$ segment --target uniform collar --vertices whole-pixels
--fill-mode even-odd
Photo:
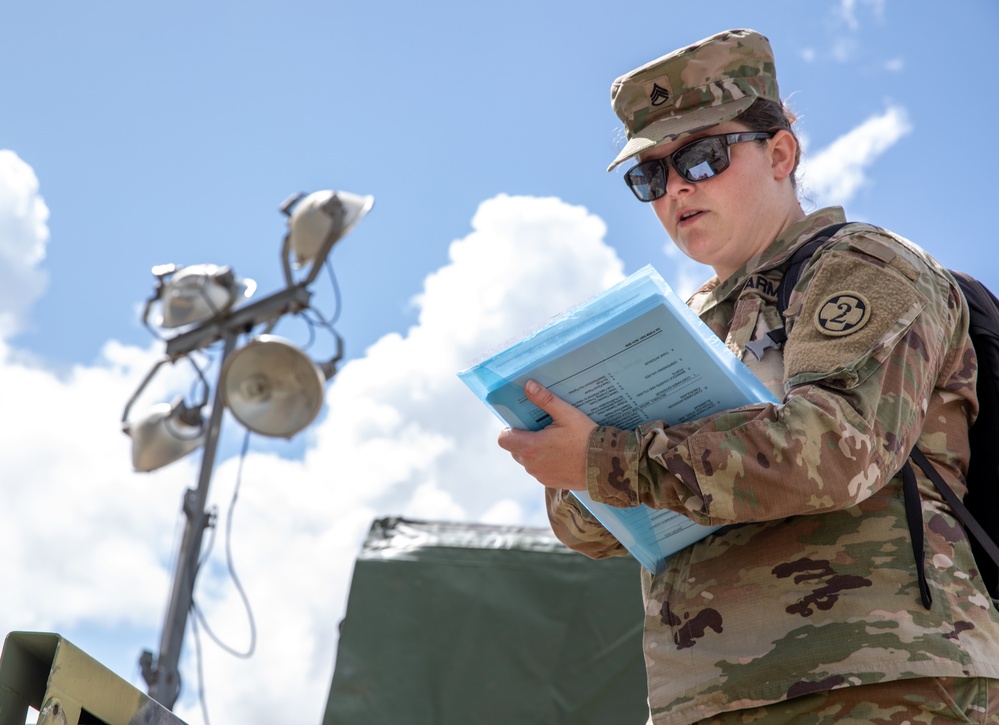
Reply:
[[[734,293],[742,289],[748,276],[759,274],[778,267],[785,262],[795,250],[809,239],[817,232],[828,226],[847,221],[842,207],[835,206],[818,209],[789,227],[759,254],[750,259],[746,264],[722,283],[715,276],[710,279],[691,297],[691,301],[697,300],[696,309],[700,313],[727,299]]]

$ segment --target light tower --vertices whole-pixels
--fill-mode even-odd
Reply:
[[[186,521],[177,561],[158,654],[145,650],[138,660],[151,697],[171,710],[181,690],[178,664],[193,598],[204,531],[215,523],[206,506],[224,409],[249,430],[264,436],[290,438],[312,423],[322,407],[325,382],[332,378],[343,355],[342,338],[329,326],[335,340],[334,354],[326,360],[315,362],[294,344],[270,333],[282,316],[310,310],[310,288],[336,242],[345,235],[369,212],[374,198],[336,190],[290,196],[280,207],[289,220],[281,252],[285,288],[256,301],[243,303],[255,290],[252,281],[238,278],[230,268],[207,265],[154,267],[157,287],[145,306],[142,322],[149,328],[152,310],[160,308],[159,328],[178,331],[165,342],[165,356],[154,365],[123,409],[122,430],[132,438],[132,463],[136,471],[154,471],[200,448],[203,452],[197,487],[184,492],[182,510]],[[200,379],[201,398],[190,404],[181,396],[168,403],[157,404],[141,416],[130,418],[131,408],[162,366],[188,359]],[[190,355],[222,342],[216,381],[211,385]],[[246,345],[239,346],[241,336],[250,337]]]

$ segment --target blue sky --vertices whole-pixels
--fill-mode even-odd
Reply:
[[[338,328],[349,358],[327,390],[327,408],[316,425],[288,444],[252,437],[234,527],[234,554],[257,616],[261,642],[255,658],[240,661],[206,645],[207,697],[214,721],[320,723],[353,559],[372,517],[389,515],[543,525],[539,489],[495,450],[497,424],[453,375],[481,352],[651,261],[682,292],[707,272],[676,254],[655,219],[605,167],[616,152],[620,130],[607,98],[616,75],[726,27],[752,27],[771,37],[782,91],[799,114],[806,159],[801,185],[807,208],[843,203],[850,217],[885,225],[999,290],[994,208],[998,151],[989,131],[998,107],[989,81],[999,8],[992,0],[940,4],[919,0],[780,0],[768,2],[666,2],[640,13],[589,1],[424,4],[399,2],[21,3],[2,10],[0,148],[0,367],[2,419],[0,543],[19,554],[5,557],[5,581],[15,583],[0,605],[0,633],[25,628],[60,632],[139,686],[135,662],[142,648],[156,648],[175,553],[180,497],[197,480],[197,455],[148,475],[131,472],[128,439],[118,431],[123,406],[163,349],[138,320],[157,264],[217,263],[257,281],[259,297],[282,286],[279,251],[286,223],[277,206],[291,193],[333,188],[376,197],[374,209],[330,255],[343,295]],[[219,556],[199,582],[199,602],[236,646],[247,636],[239,604]],[[228,418],[211,500],[225,511],[234,484],[241,431]],[[186,689],[177,711],[192,723],[201,722],[192,659],[185,658]],[[169,368],[149,393],[164,395],[185,384],[184,370]],[[315,286],[317,306],[330,314],[335,297],[323,276]],[[304,325],[289,322],[277,331],[295,341],[306,338]]]

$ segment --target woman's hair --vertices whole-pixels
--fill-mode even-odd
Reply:
[[[748,127],[751,131],[768,132],[779,130],[786,130],[795,138],[796,146],[794,165],[790,177],[793,188],[797,188],[796,174],[801,155],[801,145],[792,127],[796,119],[796,115],[785,104],[762,98],[757,98],[750,107],[737,116],[734,120]]]

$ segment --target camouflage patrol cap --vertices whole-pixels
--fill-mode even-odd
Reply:
[[[626,159],[662,143],[674,140],[732,119],[745,110],[759,97],[780,103],[773,53],[767,38],[753,30],[736,29],[722,32],[666,55],[620,77],[611,86],[611,106],[624,124],[628,141],[609,167],[609,171]]]

